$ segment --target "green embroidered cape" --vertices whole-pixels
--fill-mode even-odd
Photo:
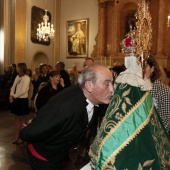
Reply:
[[[89,154],[91,159],[91,163],[95,166],[96,170],[159,170],[170,170],[170,142],[169,137],[166,131],[154,106],[150,93],[142,91],[139,87],[134,87],[127,84],[118,84],[116,90],[107,110],[106,114],[99,129],[96,137],[90,149]]]

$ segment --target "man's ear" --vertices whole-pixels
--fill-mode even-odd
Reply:
[[[90,93],[91,93],[93,89],[93,85],[92,81],[86,81],[85,84],[85,89]]]

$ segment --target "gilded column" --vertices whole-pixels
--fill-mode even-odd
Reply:
[[[165,17],[165,12],[164,12],[166,8],[165,3],[164,1],[160,1],[159,4],[159,20],[158,24],[159,22],[158,29],[158,35],[157,40],[158,44],[157,49],[157,54],[163,54],[164,50],[165,43],[164,40],[165,34],[164,36],[165,30],[165,19],[166,15]]]
[[[106,55],[109,56],[113,53],[113,45],[112,43],[114,42],[113,37],[114,28],[113,26],[114,16],[113,18],[114,14],[113,15],[114,11],[114,3],[116,2],[112,1],[108,1],[106,4],[106,46],[107,44],[106,51]]]
[[[26,62],[26,9],[27,3],[26,5],[26,0],[16,0],[15,9],[15,40],[15,61],[13,62],[17,63],[22,62]]]
[[[99,9],[98,16],[99,14],[98,30],[98,43],[97,56],[100,56],[98,57],[106,55],[105,53],[106,45],[105,39],[106,35],[106,24],[105,20],[106,16],[106,5],[104,1],[103,3],[99,3]]]

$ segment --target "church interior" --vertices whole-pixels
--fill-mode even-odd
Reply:
[[[0,0],[0,74],[3,75],[7,67],[14,63],[16,64],[22,62],[26,63],[28,68],[30,68],[33,72],[41,63],[51,65],[54,69],[56,62],[61,61],[65,63],[65,69],[67,70],[71,69],[73,65],[76,65],[80,73],[83,68],[83,62],[85,57],[91,57],[95,62],[99,62],[111,68],[116,62],[123,64],[124,62],[124,56],[121,51],[120,42],[130,30],[130,26],[135,30],[135,23],[137,19],[135,16],[140,0],[69,0]],[[156,60],[164,69],[167,75],[170,84],[170,0],[146,0],[151,16],[151,47],[149,53],[153,55]],[[16,146],[12,144],[13,132],[14,128],[13,121],[14,117],[10,114],[8,99],[0,88],[0,125],[1,129],[0,138],[0,169],[5,170],[18,170],[22,169],[29,170],[31,169],[27,160],[25,145]],[[49,36],[46,41],[43,35],[38,35],[38,25],[43,21],[43,17],[45,14],[45,10],[47,10],[47,16],[49,16],[49,21],[53,30],[53,35]],[[70,150],[70,160],[65,160],[61,168],[63,170],[74,170],[82,168],[88,161],[88,159],[75,166],[74,162],[77,155],[76,150]],[[71,33],[76,31],[75,29],[80,29],[83,33],[83,46],[77,51],[73,48],[74,38]],[[34,113],[32,112],[28,117],[33,117]],[[81,27],[79,28],[79,23],[81,23]]]
[[[3,73],[4,68],[13,63],[26,62],[28,67],[34,70],[41,63],[47,63],[54,66],[57,61],[63,61],[67,70],[75,63],[80,71],[81,70],[84,57],[92,57],[97,62],[101,62],[106,65],[112,65],[117,61],[123,62],[123,56],[121,52],[120,42],[129,30],[130,25],[134,26],[135,20],[135,16],[134,16],[138,6],[139,0],[88,0],[86,1],[82,0],[81,3],[77,0],[70,2],[63,0],[62,1],[56,0],[31,0],[27,1],[19,0],[12,1],[8,0],[1,0],[0,3],[1,10],[0,27],[1,31],[0,34],[1,38],[0,63],[1,68],[0,72]],[[169,70],[170,64],[170,30],[167,24],[170,6],[170,2],[167,0],[147,0],[149,3],[149,8],[151,17],[152,35],[151,48],[150,52],[165,69]],[[84,31],[86,39],[85,52],[83,55],[69,54],[69,24],[80,21],[82,22],[83,19],[87,20],[86,27]],[[51,22],[54,26],[55,34],[54,38],[48,43],[44,45],[42,41],[38,41],[36,34],[39,23],[43,21],[43,15],[46,13],[40,10],[48,10]],[[33,10],[37,7],[37,14]]]

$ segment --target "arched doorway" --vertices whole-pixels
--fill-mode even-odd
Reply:
[[[41,63],[48,64],[48,59],[47,55],[43,52],[42,51],[40,52],[36,52],[32,60],[31,69],[34,70],[35,68],[39,68],[39,67]]]

